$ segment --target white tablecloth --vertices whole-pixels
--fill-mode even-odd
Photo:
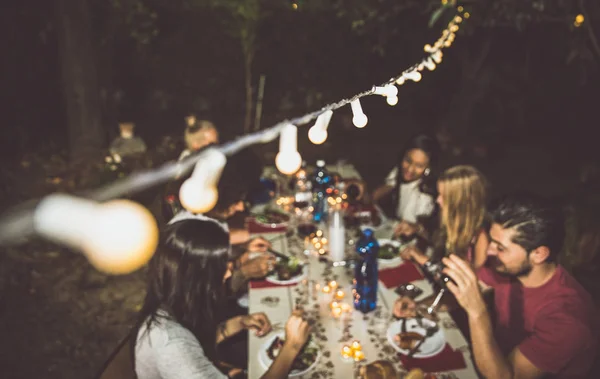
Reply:
[[[262,312],[267,314],[273,324],[284,326],[297,303],[305,309],[306,317],[313,322],[313,335],[323,354],[314,370],[303,377],[310,378],[317,372],[321,377],[338,378],[349,378],[356,377],[360,364],[380,359],[386,359],[395,363],[399,371],[405,371],[395,351],[387,341],[386,332],[389,324],[392,320],[391,309],[398,296],[392,289],[387,289],[380,281],[378,291],[378,304],[376,310],[367,314],[355,310],[339,319],[331,317],[329,303],[332,297],[315,288],[318,283],[321,287],[330,280],[336,280],[346,295],[343,301],[351,305],[351,282],[354,274],[350,269],[343,267],[335,267],[319,261],[316,255],[304,255],[304,242],[295,237],[286,238],[279,234],[268,234],[263,236],[274,241],[273,248],[285,254],[299,256],[307,259],[309,270],[307,279],[293,287],[283,287],[251,289],[249,293],[249,313]],[[440,326],[443,330],[446,340],[454,350],[459,349],[463,352],[467,368],[452,372],[459,378],[477,378],[470,355],[467,342],[448,314],[440,312]],[[267,370],[259,361],[258,355],[259,349],[265,348],[265,339],[251,335],[249,339],[249,379],[258,378]],[[361,341],[365,355],[365,360],[359,364],[343,360],[340,353],[343,345],[354,340]],[[431,295],[432,291],[431,286],[424,280],[414,282],[425,291],[417,300]]]

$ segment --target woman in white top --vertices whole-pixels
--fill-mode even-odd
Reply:
[[[227,369],[225,375],[218,367],[220,360],[217,345],[245,329],[252,330],[259,336],[266,336],[271,330],[271,323],[265,314],[259,313],[235,317],[227,319],[223,316],[225,309],[225,281],[231,274],[231,251],[228,233],[222,224],[216,220],[195,218],[177,221],[167,226],[161,243],[150,265],[147,295],[140,315],[134,347],[135,371],[139,379],[224,379],[241,373],[240,369]],[[271,366],[261,378],[286,378],[295,359],[308,339],[310,328],[300,312],[294,312],[287,322],[285,329],[285,343]]]
[[[397,165],[388,175],[383,186],[379,187],[373,194],[373,198],[376,203],[383,203],[383,199],[389,195],[391,199],[391,215],[403,222],[398,227],[420,229],[420,218],[430,216],[435,209],[435,179],[432,174],[432,169],[436,162],[439,150],[436,140],[426,135],[421,134],[410,139],[405,149],[401,152]]]

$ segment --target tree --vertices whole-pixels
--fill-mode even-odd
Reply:
[[[70,1],[66,0],[57,0],[56,6],[57,30],[62,66],[62,77],[68,124],[71,163],[77,164],[90,158],[97,157],[99,153],[104,147],[105,135],[102,127],[97,75],[91,37],[89,4],[87,0]]]

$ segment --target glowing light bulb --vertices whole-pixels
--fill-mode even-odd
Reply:
[[[427,52],[431,52],[433,48],[432,47],[430,44],[426,44],[424,47],[424,51]]]
[[[280,133],[280,148],[275,160],[276,166],[280,172],[286,175],[292,175],[300,169],[303,160],[297,150],[297,127],[291,124],[288,124],[283,127]]]
[[[431,57],[434,61],[436,64],[440,64],[442,61],[443,54],[441,50],[436,50],[431,56]]]
[[[436,66],[436,65],[432,58],[430,57],[424,61],[424,65],[426,66],[428,70],[432,71],[435,70]]]
[[[398,96],[388,96],[386,100],[388,104],[388,105],[393,106],[397,105],[398,101],[399,101]]]
[[[354,125],[358,128],[362,128],[366,126],[368,122],[368,118],[367,117],[362,110],[361,104],[359,99],[356,99],[351,102],[351,107],[353,114],[353,118],[352,120]]]
[[[578,14],[575,18],[575,22],[581,24],[585,21],[584,15],[582,14]]]
[[[375,94],[385,96],[387,97],[392,96],[397,96],[398,92],[398,88],[395,85],[392,84],[381,87],[377,86],[373,86],[372,92]]]
[[[158,229],[156,221],[150,212],[142,206],[129,200],[115,200],[102,204],[89,200],[63,194],[53,194],[41,201],[36,210],[34,216],[34,228],[38,233],[46,238],[84,253],[92,265],[101,271],[110,274],[125,274],[135,271],[145,264],[151,258],[158,244]]]
[[[450,31],[455,33],[456,32],[459,30],[459,26],[457,25],[453,25],[450,27]]]
[[[455,15],[454,22],[458,24],[462,22],[463,21],[461,17],[457,15],[456,17]]]
[[[202,156],[197,163],[191,176],[180,186],[179,197],[182,206],[189,211],[193,213],[204,213],[209,211],[217,204],[218,196],[217,185],[226,162],[226,158],[224,154],[215,148],[209,148],[202,153]]]
[[[414,70],[410,72],[403,73],[403,77],[406,79],[409,79],[414,81],[415,82],[419,82],[422,78],[422,77],[421,73],[415,70]]]
[[[315,123],[309,130],[308,136],[310,141],[314,144],[322,144],[326,140],[328,136],[327,129],[333,113],[331,110],[329,110],[319,115]]]
[[[399,85],[403,85],[405,82],[405,78],[402,76],[400,77],[396,80],[396,84]]]

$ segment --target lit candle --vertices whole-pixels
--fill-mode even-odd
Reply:
[[[349,304],[345,303],[342,303],[341,306],[342,311],[345,312],[350,312],[350,308]]]
[[[335,295],[336,299],[341,300],[343,299],[345,295],[343,290],[338,290]]]
[[[340,304],[338,302],[334,301],[330,303],[330,307],[331,309],[340,308]]]
[[[359,341],[355,340],[354,340],[351,345],[351,348],[355,351],[361,351],[362,349],[362,347]]]
[[[329,286],[332,288],[337,288],[337,286],[338,286],[336,281],[335,280],[331,280],[333,281],[330,281]]]
[[[323,231],[321,230],[317,230],[316,232],[316,236],[319,237],[321,237],[323,235]]]
[[[352,348],[347,345],[345,345],[342,347],[342,351],[341,353],[343,358],[352,358],[353,354]]]
[[[332,314],[334,318],[339,318],[342,313],[342,312],[341,308],[337,307],[332,309]]]
[[[321,241],[322,244],[325,245],[329,242],[328,241],[326,238],[322,238]]]
[[[324,293],[329,293],[331,292],[331,288],[327,285],[325,285],[322,290],[323,290]]]
[[[314,244],[315,248],[319,249],[322,248],[322,244],[319,242],[318,242]]]
[[[319,238],[315,237],[312,239],[312,243],[315,244],[319,242]]]
[[[354,360],[358,362],[364,360],[365,358],[364,352],[359,350],[355,350],[354,353]]]
[[[326,253],[325,249],[322,248],[318,250],[318,251],[320,255],[324,255]]]

